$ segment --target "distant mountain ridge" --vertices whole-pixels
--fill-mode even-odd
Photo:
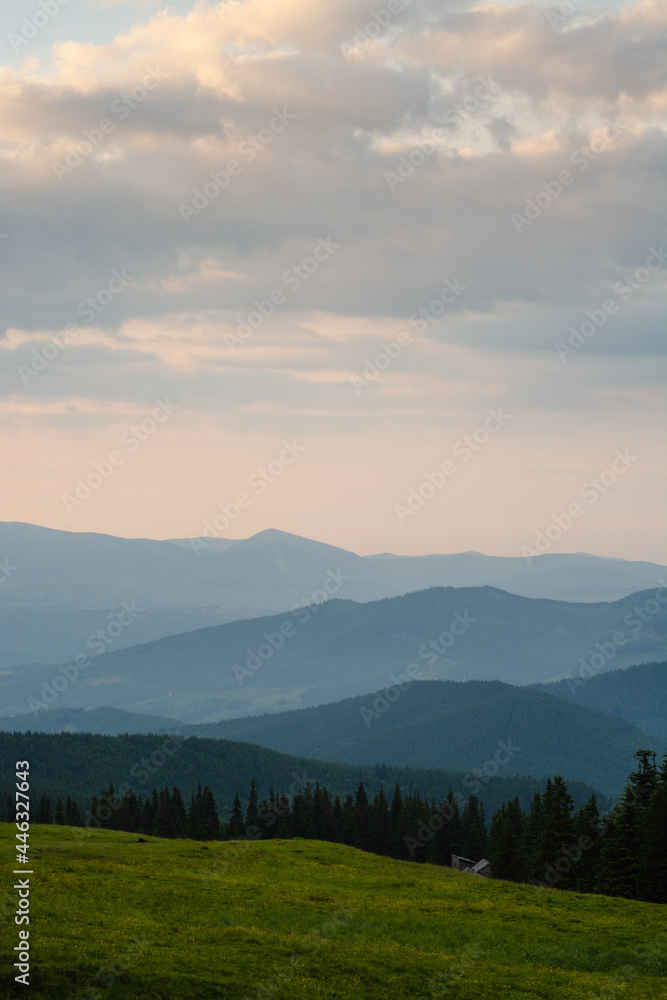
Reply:
[[[667,580],[667,567],[647,562],[636,562],[578,554],[547,554],[528,561],[521,557],[488,556],[475,552],[448,555],[398,556],[386,553],[362,557],[344,549],[274,529],[262,531],[248,539],[127,539],[98,533],[68,532],[17,522],[0,522],[0,559],[9,569],[0,582],[0,667],[33,662],[54,662],[75,656],[88,638],[123,601],[134,600],[143,611],[134,630],[117,638],[114,649],[210,625],[273,614],[315,600],[332,573],[341,581],[331,596],[364,603],[437,586],[492,586],[522,596],[581,602],[614,601]]]
[[[410,669],[418,680],[498,680],[518,685],[549,682],[591,666],[593,672],[667,658],[667,613],[649,591],[611,603],[587,604],[524,598],[490,587],[474,588],[437,588],[363,604],[336,599],[285,614],[213,626],[90,657],[85,666],[60,670],[57,665],[5,668],[0,674],[0,695],[6,714],[19,714],[57,702],[60,707],[93,707],[106,705],[198,723],[317,705],[383,689]],[[652,601],[659,607],[644,623],[637,614]]]

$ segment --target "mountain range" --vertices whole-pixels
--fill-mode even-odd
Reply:
[[[176,720],[105,707],[87,710],[59,708],[12,718],[0,718],[0,731],[29,733],[154,734],[176,733],[182,736],[250,743],[275,751],[318,760],[369,767],[379,762],[395,767],[465,770],[484,789],[491,776],[527,776],[539,778],[558,773],[590,784],[608,794],[619,794],[634,764],[633,755],[639,747],[653,750],[660,756],[667,751],[667,734],[649,734],[627,721],[627,716],[663,720],[667,714],[667,662],[627,668],[568,684],[564,682],[538,687],[518,687],[495,681],[431,681],[399,682],[394,688],[317,707],[205,724],[182,724]],[[586,701],[586,705],[572,703],[573,693]]]
[[[269,528],[245,540],[215,538],[159,540],[121,538],[105,534],[61,531],[19,522],[0,522],[0,667],[32,662],[53,663],[75,656],[95,631],[104,627],[124,603],[133,602],[141,611],[132,628],[114,639],[115,649],[233,620],[265,616],[332,596],[363,603],[436,586],[476,587],[493,586],[519,596],[575,602],[615,601],[634,592],[657,587],[667,576],[666,566],[579,554],[547,554],[533,558],[488,556],[475,552],[445,555],[399,556],[386,553],[362,557],[341,548]]]
[[[0,696],[9,716],[52,706],[89,708],[107,705],[196,723],[318,705],[381,690],[396,683],[396,677],[408,680],[497,680],[520,685],[551,682],[570,674],[585,676],[634,664],[667,659],[667,615],[652,591],[631,595],[614,603],[584,604],[519,597],[491,587],[472,588],[436,588],[364,604],[335,599],[276,616],[231,622],[93,656],[89,649],[105,645],[100,639],[81,651],[73,664],[6,667],[0,674]],[[131,614],[126,612],[127,632],[132,630]]]

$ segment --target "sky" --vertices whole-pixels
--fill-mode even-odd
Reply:
[[[8,0],[0,16],[0,421],[3,490],[0,519],[132,537],[247,537],[268,527],[289,531],[365,554],[480,551],[498,555],[587,551],[598,555],[666,562],[664,471],[666,5],[648,0],[635,3],[483,4],[390,0],[231,0],[218,4]]]

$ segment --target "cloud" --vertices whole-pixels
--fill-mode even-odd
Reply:
[[[625,298],[618,290],[662,243],[656,206],[664,203],[665,149],[664,5],[647,0],[615,9],[597,8],[554,28],[544,9],[531,5],[408,3],[379,31],[366,29],[374,15],[363,0],[318,3],[247,0],[222,7],[198,2],[186,9],[138,10],[131,25],[95,45],[67,39],[54,45],[50,62],[28,58],[21,68],[0,67],[0,207],[3,337],[0,341],[0,398],[18,409],[18,426],[103,427],[168,390],[183,400],[182,425],[237,426],[244,435],[308,425],[316,434],[354,434],[354,427],[384,429],[400,420],[415,430],[461,424],[498,398],[512,398],[541,429],[568,411],[601,422],[620,412],[637,423],[656,411],[654,356],[662,351],[660,312],[665,280],[662,266]],[[349,380],[401,329],[411,332],[413,344],[361,399]],[[554,349],[611,298],[619,307],[564,365]],[[76,340],[26,383],[17,372],[72,322],[79,327]],[[465,288],[441,313],[431,314],[447,280]],[[229,340],[258,312],[262,319],[248,340],[230,351]],[[118,294],[106,294],[115,271],[132,275]],[[336,244],[335,251],[316,261],[321,240]],[[92,298],[95,322],[83,320]],[[429,314],[423,330],[414,318]]]

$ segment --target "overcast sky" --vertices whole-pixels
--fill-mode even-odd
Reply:
[[[667,562],[664,526],[665,174],[665,3],[657,2],[558,5],[334,0],[246,0],[212,4],[12,0],[3,4],[1,39],[0,368],[3,500],[0,517],[72,530],[158,538],[196,536],[217,514],[220,537],[246,537],[271,526],[365,553],[483,552],[517,556],[543,532],[549,549]]]

